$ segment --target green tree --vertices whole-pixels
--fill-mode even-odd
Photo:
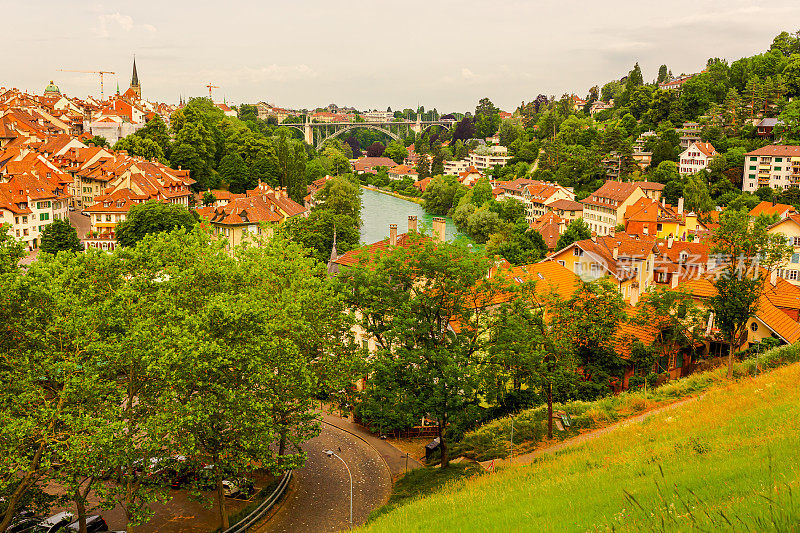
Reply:
[[[534,263],[544,258],[547,252],[547,247],[541,234],[537,231],[529,229],[527,222],[524,219],[499,232],[491,235],[486,245],[486,252],[488,256],[499,255],[513,265],[522,265]]]
[[[363,263],[339,275],[349,307],[358,311],[361,326],[376,339],[378,350],[372,356],[370,367],[377,370],[369,380],[378,382],[374,388],[368,388],[363,401],[374,406],[380,400],[384,410],[399,413],[412,412],[419,417],[429,412],[436,420],[440,443],[442,468],[449,466],[450,437],[455,427],[474,419],[479,396],[480,370],[486,327],[484,317],[487,311],[473,302],[489,300],[494,288],[485,278],[487,262],[479,256],[452,244],[441,243],[419,236],[412,238],[413,246],[395,248],[363,259]],[[414,390],[413,398],[403,391]]]
[[[197,221],[190,211],[181,205],[158,202],[154,200],[132,206],[125,220],[116,225],[116,235],[118,243],[122,246],[134,246],[148,234],[164,232],[168,232],[179,227],[191,229]]]
[[[106,138],[98,135],[94,135],[93,137],[85,141],[87,145],[91,144],[98,147],[103,147],[107,148],[111,146],[110,145]]]
[[[591,231],[589,227],[582,218],[578,218],[570,223],[564,232],[560,235],[556,245],[556,250],[561,250],[574,242],[587,239],[591,237]]]
[[[18,261],[23,258],[25,254],[24,243],[14,238],[11,234],[11,225],[4,223],[0,225],[0,275],[16,272],[18,268]]]
[[[729,207],[719,215],[719,225],[712,237],[712,250],[721,266],[721,274],[713,280],[716,293],[709,301],[709,305],[714,314],[715,324],[729,345],[728,364],[728,378],[733,378],[733,354],[746,340],[746,327],[748,322],[757,312],[764,283],[762,269],[768,273],[776,268],[790,256],[791,250],[783,235],[767,233],[769,220],[764,217],[756,217],[753,221],[745,210],[739,211]]]
[[[4,311],[15,313],[15,319],[0,326],[0,347],[4,355],[0,370],[0,380],[4,385],[0,395],[0,493],[7,503],[0,519],[0,530],[5,530],[16,511],[50,480],[57,478],[68,487],[74,477],[91,478],[99,471],[99,464],[85,464],[86,457],[102,460],[103,456],[92,452],[105,448],[99,435],[112,425],[106,416],[119,405],[107,399],[113,391],[113,374],[106,375],[107,363],[103,349],[103,334],[109,321],[103,305],[119,283],[109,255],[96,253],[43,256],[28,268],[26,275],[0,275],[0,287],[9,300],[2,303]],[[78,505],[79,519],[85,523],[85,510],[82,506],[86,492],[69,492]]]
[[[219,166],[219,173],[221,178],[229,185],[229,189],[231,193],[239,194],[243,193],[257,185],[252,181],[245,162],[237,152],[226,154],[222,159]]]
[[[202,202],[204,206],[208,206],[215,203],[217,199],[214,194],[209,191],[205,191],[203,195]]]
[[[662,64],[659,68],[657,80],[657,83],[661,83],[667,81],[668,79],[668,70],[666,65]]]
[[[626,363],[619,355],[616,344],[616,334],[619,324],[626,320],[623,309],[624,303],[618,289],[612,282],[604,279],[589,283],[581,283],[571,297],[551,305],[554,314],[552,330],[558,331],[567,336],[576,359],[576,365],[581,368],[581,380],[576,394],[580,399],[589,400],[609,394],[611,384],[623,378]]]
[[[459,182],[455,176],[435,176],[429,183],[423,195],[423,209],[429,214],[441,216],[449,214],[459,202],[462,197],[467,193],[468,189]]]
[[[318,203],[312,210],[308,217],[299,217],[288,221],[285,227],[288,237],[312,251],[312,255],[320,262],[328,262],[335,239],[337,251],[343,253],[355,248],[360,243],[361,209],[360,197],[361,193],[360,187],[347,178],[341,176],[329,180],[321,190],[317,192],[315,198]]]
[[[408,155],[408,151],[400,142],[396,141],[391,141],[386,147],[383,153],[383,155],[392,159],[396,164],[401,164]]]
[[[84,247],[80,240],[74,227],[65,219],[57,219],[47,225],[41,235],[40,244],[41,251],[54,254],[60,251],[70,251],[75,252],[82,251]]]
[[[167,161],[162,149],[154,140],[147,138],[142,138],[134,135],[130,135],[121,139],[115,144],[113,150],[118,151],[124,150],[130,155],[140,157],[147,160],[157,160],[163,163]]]
[[[690,212],[698,213],[710,211],[714,209],[714,203],[711,198],[706,183],[707,172],[702,171],[697,174],[688,177],[683,190],[683,194],[685,198],[686,206],[686,210]]]
[[[171,152],[171,140],[167,126],[159,114],[157,114],[146,123],[144,127],[137,131],[134,135],[139,138],[152,140],[159,146],[163,155],[168,157]]]

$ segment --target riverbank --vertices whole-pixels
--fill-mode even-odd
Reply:
[[[379,188],[372,186],[365,185],[361,185],[362,188],[395,197],[396,198],[413,202],[419,205],[423,205],[424,201],[420,198],[407,196],[391,191]]]

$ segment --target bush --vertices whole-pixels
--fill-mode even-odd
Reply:
[[[577,435],[583,430],[598,429],[654,408],[695,395],[727,382],[725,366],[702,372],[698,372],[684,378],[670,381],[656,388],[646,391],[630,391],[592,401],[574,401],[553,404],[553,412],[564,411],[571,416],[572,426],[564,431],[553,431],[554,440],[560,441]],[[479,461],[508,457],[510,451],[511,417],[504,417],[488,422],[476,430],[466,433],[461,441],[453,445],[452,453],[453,457],[460,455]],[[547,405],[522,411],[514,417],[514,446],[515,454],[528,452],[536,448],[546,440],[547,428]],[[792,345],[786,345],[758,354],[735,365],[734,374],[736,378],[756,375],[764,371],[800,361],[800,342]]]

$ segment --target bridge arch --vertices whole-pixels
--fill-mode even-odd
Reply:
[[[361,123],[353,123],[346,126],[325,137],[320,139],[315,147],[317,150],[321,147],[325,141],[335,138],[350,130],[361,128],[371,129],[385,134],[394,140],[399,141],[400,137],[396,134],[379,126]]]

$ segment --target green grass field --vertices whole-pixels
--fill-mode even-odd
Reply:
[[[619,429],[553,455],[545,455],[532,464],[513,467],[451,483],[431,495],[380,514],[363,529],[370,531],[638,531],[643,530],[676,531],[800,531],[800,364],[793,364],[756,377],[743,377],[739,381],[708,390],[699,400]]]

